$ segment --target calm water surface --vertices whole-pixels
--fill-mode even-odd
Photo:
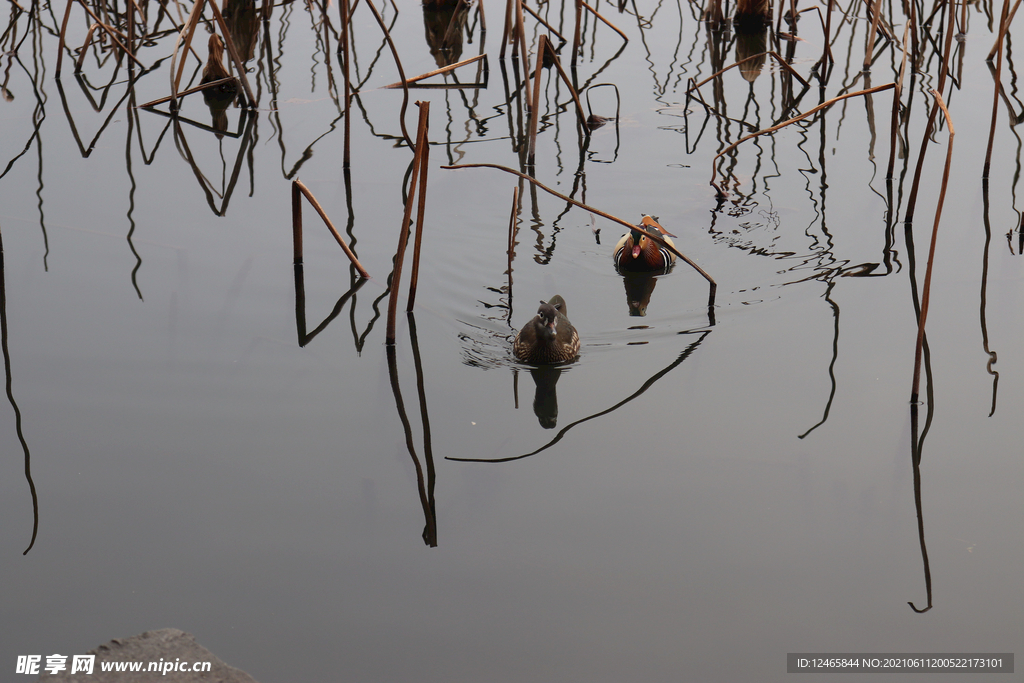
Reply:
[[[945,123],[928,150],[912,232],[903,221],[940,59],[939,18],[913,80],[908,71],[894,183],[886,187],[892,91],[850,99],[715,161],[714,156],[743,135],[864,85],[864,3],[834,10],[833,73],[807,90],[769,62],[751,84],[735,69],[700,89],[713,114],[685,95],[688,85],[737,60],[735,35],[710,34],[693,5],[640,2],[626,12],[598,5],[631,39],[588,21],[578,81],[618,85],[618,120],[596,130],[582,153],[567,88],[545,71],[535,177],[554,189],[630,221],[653,213],[719,286],[712,310],[705,280],[684,263],[655,280],[644,318],[630,315],[625,284],[610,258],[621,228],[493,169],[441,170],[452,163],[496,163],[520,169],[524,118],[512,59],[499,60],[502,6],[488,1],[486,37],[471,13],[461,56],[489,55],[487,88],[413,91],[411,99],[430,101],[430,167],[419,291],[414,318],[399,314],[395,346],[384,345],[388,287],[412,153],[400,139],[398,71],[365,4],[354,11],[354,79],[364,83],[351,111],[352,174],[345,178],[335,6],[325,55],[320,9],[278,5],[258,37],[248,76],[260,100],[253,118],[230,106],[226,134],[218,138],[200,94],[184,99],[181,124],[136,105],[168,95],[172,31],[139,50],[146,74],[90,47],[80,84],[66,53],[60,91],[54,73],[62,5],[12,13],[2,41],[0,192],[8,398],[0,412],[1,667],[10,674],[19,654],[82,653],[110,639],[168,626],[187,630],[222,659],[264,681],[780,681],[788,652],[1024,652],[1020,413],[1024,400],[1024,291],[1017,200],[1021,156],[1012,58],[1005,61],[990,185],[981,183],[994,81],[984,59],[994,39],[989,5],[972,5],[945,92],[956,131],[952,169],[937,239],[919,416],[910,415],[916,320],[948,140]],[[563,294],[583,344],[578,363],[535,374],[511,359],[509,341],[544,299]],[[300,302],[292,259],[290,183],[298,177],[312,190],[373,277],[360,287],[341,250],[307,206]],[[385,8],[408,77],[435,68],[418,5]],[[796,71],[809,78],[825,39],[814,14],[803,14],[797,42],[778,42]],[[877,44],[870,85],[892,82],[902,58],[897,42]],[[523,190],[511,277],[505,247],[514,186]],[[595,113],[615,117],[616,92],[603,86],[590,94]],[[548,20],[571,37],[571,9],[543,6]],[[82,45],[89,20],[73,10],[68,44]],[[715,164],[730,194],[720,202],[708,182]],[[458,69],[460,84],[485,78],[476,64]],[[898,12],[884,21],[900,37],[908,20]],[[199,27],[195,48],[205,57],[207,29]]]

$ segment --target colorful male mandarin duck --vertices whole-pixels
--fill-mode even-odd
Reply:
[[[523,327],[513,342],[513,355],[521,362],[533,364],[552,364],[572,361],[578,354],[580,346],[579,335],[566,316],[567,308],[564,300],[560,295],[556,295],[548,302],[542,302],[535,317]]]
[[[616,245],[613,257],[618,271],[643,271],[647,272],[658,271],[667,272],[675,264],[676,256],[671,251],[648,237],[637,230],[631,230],[622,236]],[[670,238],[674,236],[663,228],[652,216],[644,215],[639,227],[649,232],[656,232],[661,235],[666,243],[674,247],[674,243]]]

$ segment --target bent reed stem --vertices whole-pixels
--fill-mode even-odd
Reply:
[[[443,170],[455,170],[471,168],[491,168],[499,170],[515,175],[528,181],[537,187],[556,197],[573,205],[620,224],[628,229],[638,231],[673,253],[688,264],[704,277],[712,287],[711,299],[713,300],[717,287],[715,280],[698,265],[672,245],[668,244],[659,233],[652,233],[639,226],[635,225],[613,215],[578,201],[549,188],[531,176],[501,165],[484,163],[441,166]]]

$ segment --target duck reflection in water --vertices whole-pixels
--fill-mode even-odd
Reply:
[[[426,41],[438,67],[443,68],[459,61],[463,50],[463,33],[469,13],[470,0],[423,0],[423,12]]]
[[[556,388],[557,381],[563,371],[562,367],[546,366],[531,368],[531,374],[536,386],[535,395],[533,404],[534,412],[542,428],[551,429],[557,426],[558,408]]]
[[[558,414],[556,384],[563,369],[554,365],[574,361],[579,352],[580,342],[578,332],[568,319],[566,303],[560,295],[556,295],[547,302],[541,302],[537,315],[524,326],[513,341],[513,353],[517,360],[538,366],[530,370],[536,386],[534,411],[542,428],[549,429],[556,426]]]
[[[616,244],[613,257],[616,269],[623,277],[630,316],[645,316],[656,282],[656,276],[667,273],[674,267],[676,257],[673,252],[645,235],[640,229],[653,234],[661,235],[666,244],[674,247],[673,235],[660,225],[656,217],[644,215],[637,229],[626,232]]]
[[[653,273],[633,272],[626,272],[622,274],[630,316],[639,317],[645,317],[652,294],[657,282],[657,275]]]

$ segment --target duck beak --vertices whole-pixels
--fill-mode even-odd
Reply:
[[[634,259],[638,257],[641,252],[641,247],[637,244],[636,243],[633,247],[632,252],[632,256]]]

